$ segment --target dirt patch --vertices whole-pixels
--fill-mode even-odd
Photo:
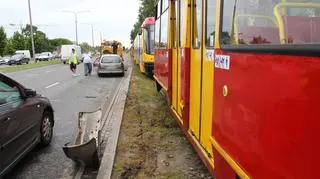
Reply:
[[[201,178],[211,178],[209,173],[192,147],[188,142],[186,138],[176,122],[169,113],[165,98],[161,94],[157,92],[153,81],[149,78],[139,72],[138,67],[134,65],[132,74],[132,78],[124,112],[124,116],[121,128],[117,149],[117,153],[114,164],[112,178]]]

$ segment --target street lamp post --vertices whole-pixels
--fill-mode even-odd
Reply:
[[[75,24],[76,38],[76,45],[78,45],[78,27],[77,22],[78,24],[77,19],[77,15],[81,13],[90,12],[88,11],[81,11],[77,12],[69,11],[64,11],[62,12],[70,13],[74,14],[75,18]]]
[[[94,27],[92,23],[82,23],[80,24],[90,25],[91,26],[92,34],[92,48],[94,48]]]
[[[102,34],[100,30],[100,40],[102,44]]]
[[[31,35],[30,33],[31,37],[32,45],[32,50],[33,58],[35,58],[35,48],[34,44],[33,29],[32,20],[31,9],[30,0],[28,0],[29,13],[30,25],[30,31]],[[37,62],[36,59],[35,62]]]
[[[92,33],[92,46],[94,50],[94,32],[93,25],[91,23]]]

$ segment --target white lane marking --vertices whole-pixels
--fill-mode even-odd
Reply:
[[[46,87],[46,89],[50,88],[59,84],[59,82],[55,82],[57,83],[54,83]]]
[[[50,73],[52,71],[50,70],[49,70],[44,73]]]

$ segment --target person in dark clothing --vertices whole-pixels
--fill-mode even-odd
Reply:
[[[118,44],[114,41],[112,45],[113,49],[113,53],[116,54],[117,54],[117,52]]]

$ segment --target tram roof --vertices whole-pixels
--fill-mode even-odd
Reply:
[[[155,24],[155,17],[147,17],[142,24],[141,27],[144,27],[148,25],[152,25]]]

